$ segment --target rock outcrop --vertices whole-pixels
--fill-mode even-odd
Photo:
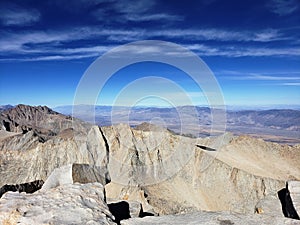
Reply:
[[[106,174],[104,174],[108,171],[105,169],[104,170],[105,173],[102,172],[103,168],[86,164],[79,164],[73,163],[75,164],[71,164],[54,169],[54,170],[45,182],[45,183],[42,188],[44,190],[49,189],[63,185],[68,184],[81,183],[81,184],[98,182],[104,185],[109,182],[109,176]]]
[[[78,133],[78,135],[72,136],[65,138],[58,136],[50,139],[44,143],[39,143],[34,147],[28,149],[16,150],[11,150],[21,143],[16,141],[14,145],[8,139],[2,140],[2,143],[7,141],[12,144],[9,149],[5,148],[0,151],[0,185],[28,182],[34,180],[46,180],[53,170],[62,166],[75,163],[80,164],[88,164],[99,168],[105,180],[110,180],[107,168],[108,158],[108,151],[100,129],[98,126],[92,126],[86,132]],[[26,133],[21,136],[20,138],[30,134]],[[25,146],[26,138],[25,141],[21,146]]]
[[[166,131],[149,131],[133,130],[128,125],[118,125],[102,128],[110,149],[109,169],[112,181],[106,188],[108,198],[127,199],[138,201],[146,208],[150,209],[149,203],[158,214],[169,214],[207,210],[215,211],[226,210],[242,213],[254,213],[256,204],[267,195],[276,195],[279,190],[285,187],[285,181],[291,178],[300,179],[300,153],[297,148],[270,143],[250,137],[235,137],[229,134],[216,138],[193,139],[176,135]],[[200,148],[196,146],[203,146],[206,148]],[[215,149],[213,151],[207,149]]]
[[[90,183],[88,184],[68,184],[44,191],[39,191],[32,194],[9,192],[5,193],[0,200],[0,224],[29,224],[33,225],[48,224],[107,224],[105,225],[115,224],[113,221],[113,216],[110,212],[104,200],[103,186],[99,183]]]

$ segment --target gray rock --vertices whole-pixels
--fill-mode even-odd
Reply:
[[[284,217],[283,211],[282,210],[282,206],[277,194],[272,194],[274,195],[268,195],[266,196],[257,203],[255,207],[255,213],[260,214],[277,217]]]
[[[107,206],[104,200],[103,186],[99,183],[90,183],[88,184],[69,184],[57,187],[50,190],[39,191],[31,194],[8,192],[0,199],[0,224],[26,224],[30,225],[49,224],[101,224],[105,225],[116,224],[111,221],[114,219]]]
[[[82,183],[80,184],[98,182],[105,186],[107,180],[106,179],[105,174],[102,174],[102,168],[96,166],[92,166],[87,164],[71,164],[55,169],[54,170],[45,182],[45,183],[42,188],[44,190],[50,189],[62,185],[67,184]]]
[[[14,136],[14,142],[10,142],[9,148],[4,147],[4,149],[0,150],[0,186],[4,185],[8,183],[25,183],[34,180],[47,180],[54,169],[71,164],[88,164],[94,167],[100,168],[101,175],[104,177],[104,180],[110,180],[107,168],[108,158],[108,150],[100,130],[99,126],[92,126],[90,129],[77,135],[66,138],[57,136],[44,143],[40,143],[28,149],[14,149],[18,146],[25,146],[28,140],[22,138],[31,133],[29,132],[19,137]],[[6,141],[6,138],[0,145]]]
[[[153,225],[157,224],[162,225],[173,225],[175,224],[180,225],[184,224],[189,225],[196,225],[200,224],[207,225],[252,225],[256,224],[273,225],[283,225],[281,224],[293,225],[300,224],[297,220],[289,219],[288,218],[276,217],[265,215],[264,216],[255,214],[254,215],[248,214],[241,214],[226,212],[206,212],[196,212],[187,214],[169,215],[155,217],[133,218],[126,220],[121,221],[121,225]]]

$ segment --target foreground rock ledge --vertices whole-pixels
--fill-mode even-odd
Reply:
[[[41,190],[32,194],[9,192],[5,193],[0,200],[0,224],[26,224],[30,225],[39,224],[103,224],[105,225],[116,224],[111,221],[114,219],[107,206],[104,200],[103,186],[99,183],[90,183],[88,184],[68,184],[44,191]]]
[[[157,224],[162,225],[172,225],[176,224],[180,225],[184,224],[195,225],[201,224],[202,225],[246,225],[262,224],[283,225],[283,224],[290,225],[300,225],[300,221],[286,218],[269,216],[265,215],[241,214],[226,212],[204,212],[196,212],[187,214],[169,215],[155,217],[133,218],[126,220],[121,221],[121,225],[153,225]]]

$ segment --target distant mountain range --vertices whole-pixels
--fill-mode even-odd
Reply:
[[[133,127],[145,122],[147,122],[162,126],[174,132],[193,137],[204,137],[212,135],[218,135],[224,131],[212,130],[212,117],[210,107],[190,106],[184,106],[175,108],[159,107],[126,107],[118,106],[114,107],[110,106],[95,106],[95,115],[92,114],[94,106],[84,105],[80,105],[75,108],[73,116],[88,122],[103,126],[109,126],[113,124],[126,123]],[[226,113],[227,121],[226,126],[226,130],[237,135],[247,134],[274,142],[292,144],[299,143],[300,137],[300,110],[294,109],[266,109],[262,110],[246,109],[234,109],[230,108]],[[56,111],[65,115],[73,115],[73,106],[68,105],[52,108]],[[1,105],[0,112],[13,108],[15,106],[9,105]]]
[[[209,107],[191,106],[185,106],[174,108],[150,107],[127,107],[95,106],[95,116],[92,115],[93,110],[93,106],[81,105],[75,107],[74,117],[103,126],[108,126],[112,124],[125,123],[131,126],[135,126],[143,122],[150,122],[167,128],[175,132],[187,134],[191,136],[202,137],[211,135],[212,115]],[[286,143],[298,143],[300,138],[300,110],[292,109],[236,110],[231,109],[226,111],[227,122],[226,126],[226,130],[239,135],[244,134],[250,134],[253,136],[260,137],[270,141]],[[65,115],[72,115],[73,106],[61,106],[53,109]],[[218,131],[213,131],[214,134],[219,134]],[[181,127],[184,122],[184,129]]]
[[[5,110],[13,108],[15,106],[9,105],[0,105],[0,112]]]

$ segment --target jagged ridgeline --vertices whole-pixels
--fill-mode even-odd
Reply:
[[[92,125],[74,118],[60,114],[44,106],[35,107],[23,105],[9,107],[1,111],[0,120],[0,182],[2,197],[0,201],[0,222],[11,224],[17,223],[30,224],[83,224],[87,223],[104,224],[172,224],[176,221],[180,224],[189,222],[207,224],[294,224],[294,220],[285,217],[297,219],[299,214],[300,149],[300,144],[292,146],[268,142],[247,136],[237,136],[227,133],[215,137],[195,138],[179,135],[166,129],[145,123],[133,128],[124,124],[103,127]],[[146,217],[126,220],[131,217]],[[292,180],[286,187],[286,181]]]

